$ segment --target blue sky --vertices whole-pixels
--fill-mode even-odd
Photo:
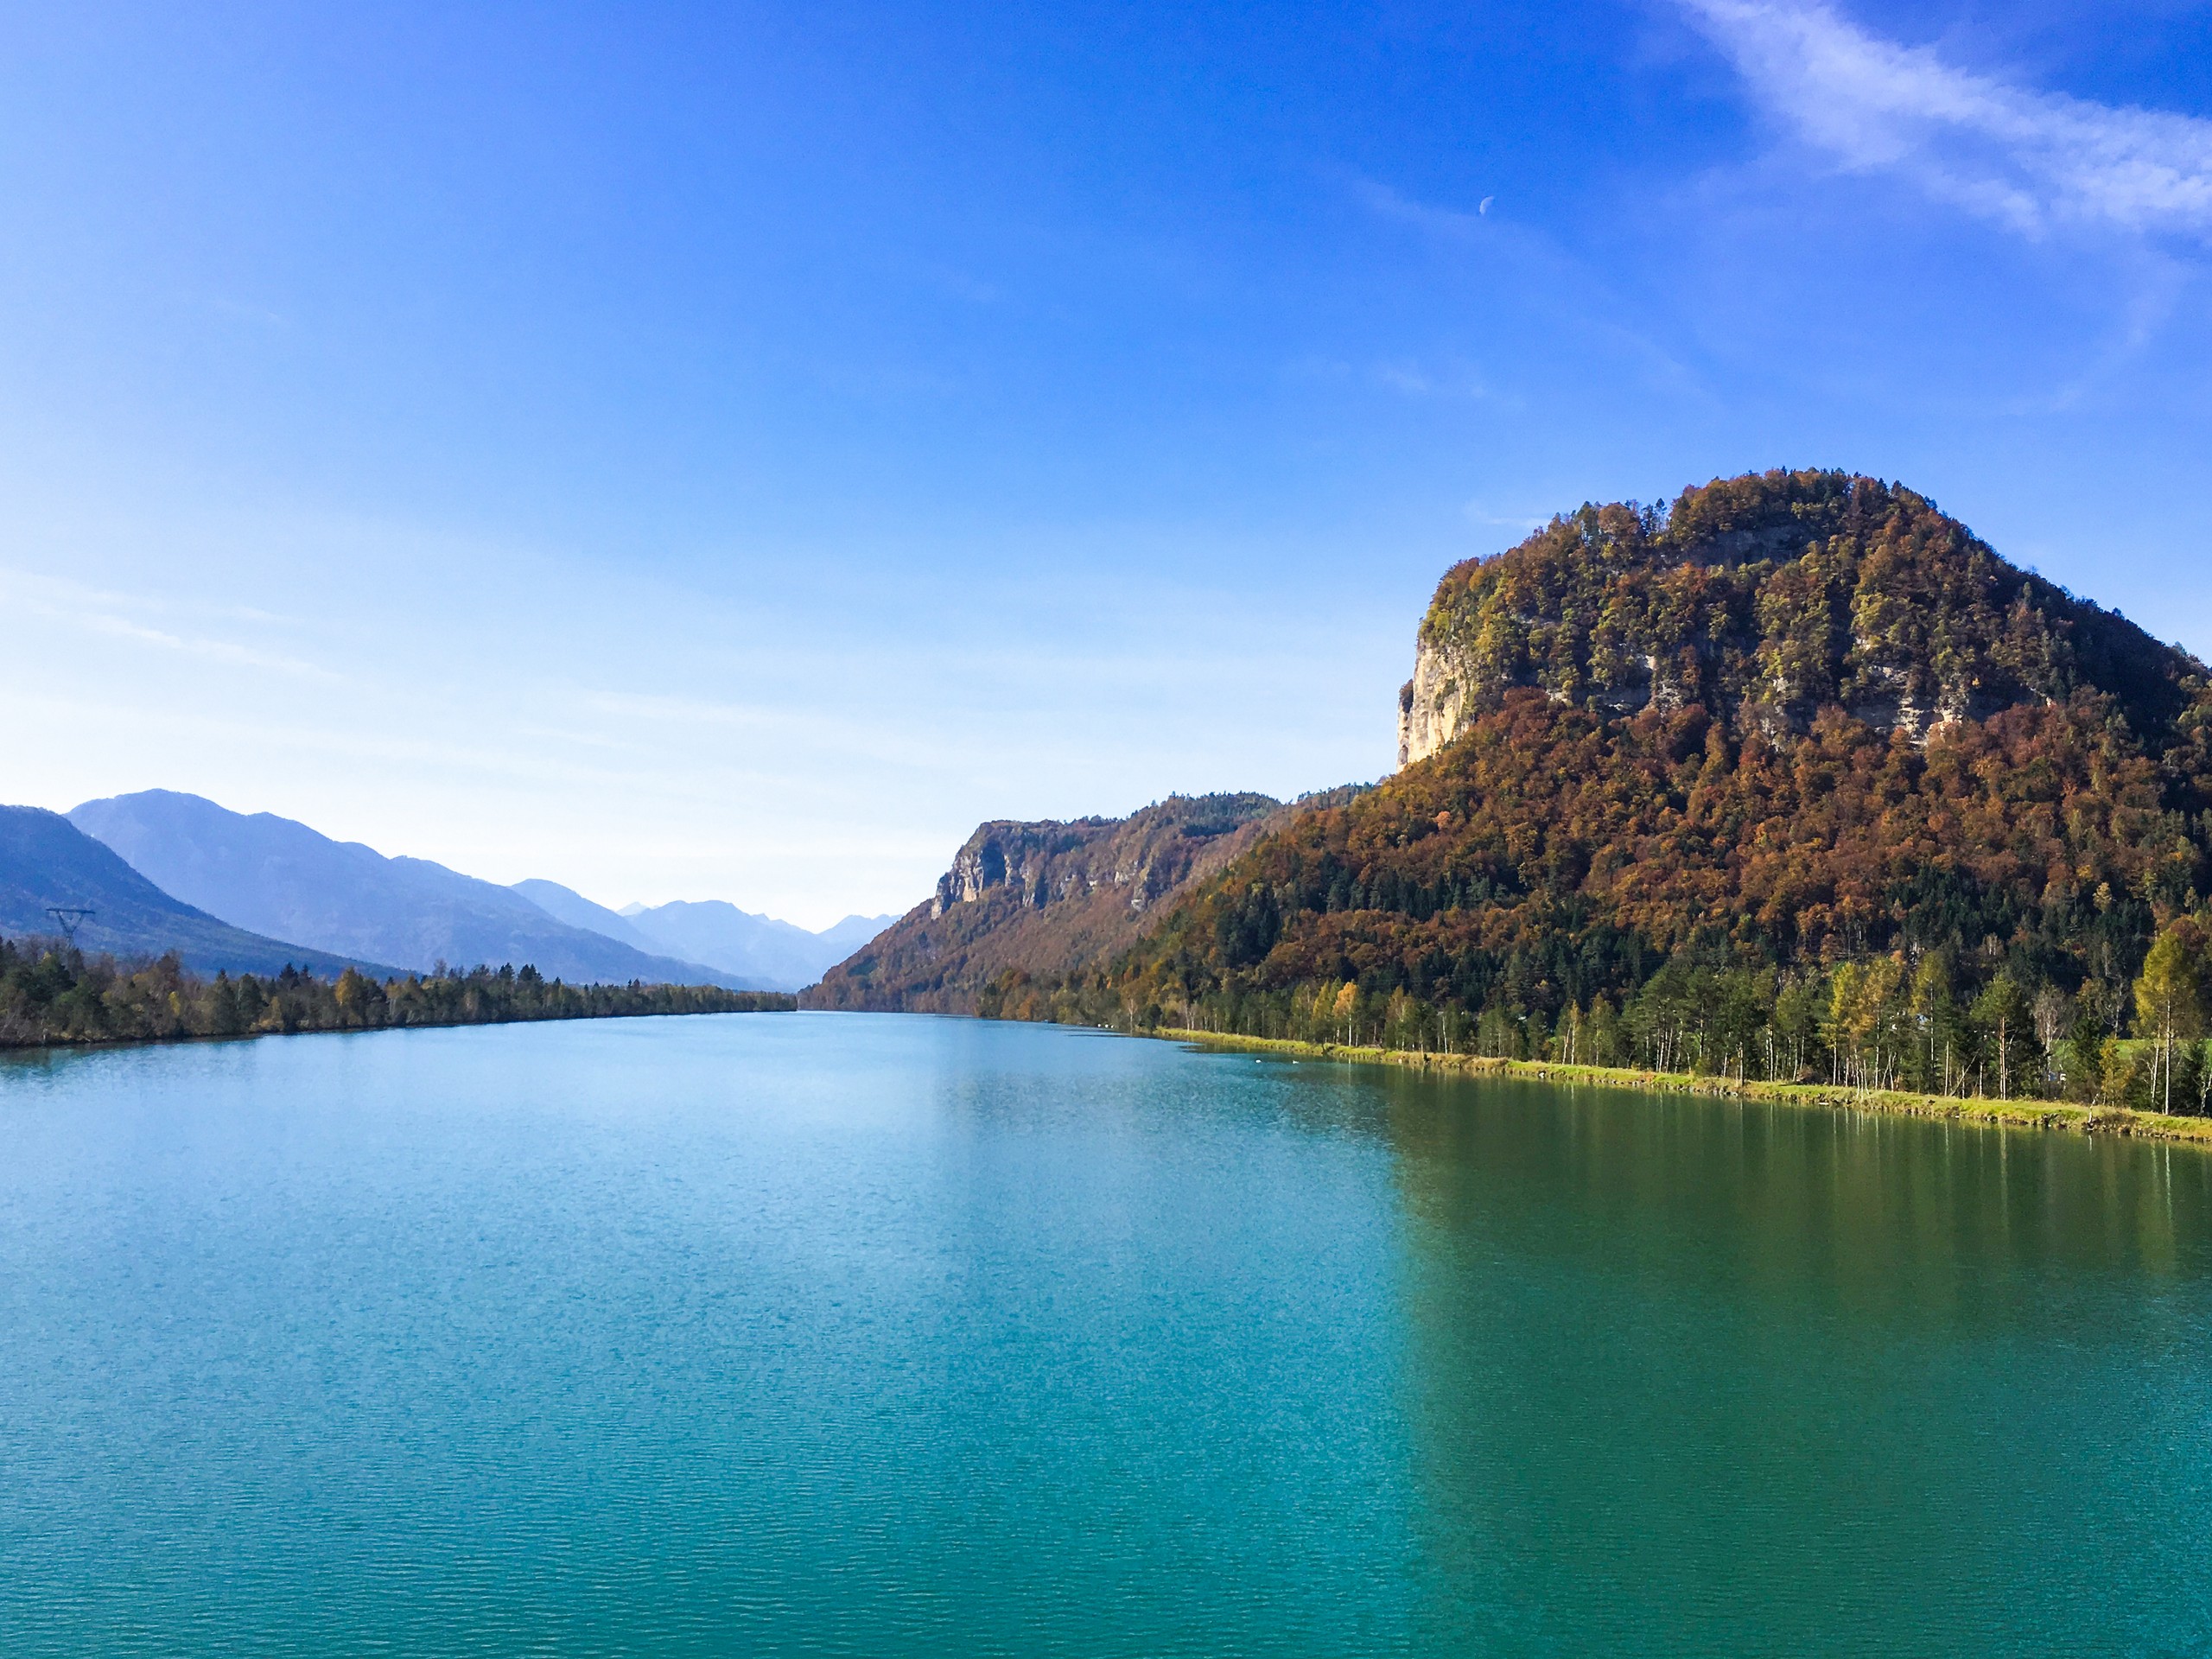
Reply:
[[[2212,654],[2203,509],[2212,412],[2212,4],[1818,6],[1765,0],[1652,0],[1620,5],[25,6],[0,19],[0,582],[8,595],[12,799],[54,806],[146,786],[178,787],[503,880],[548,875],[608,903],[721,896],[813,925],[918,900],[977,819],[1123,812],[1174,790],[1302,791],[1383,772],[1417,615],[1440,571],[1586,499],[1666,498],[1688,482],[1776,464],[1851,466],[1915,485],[2015,558]]]

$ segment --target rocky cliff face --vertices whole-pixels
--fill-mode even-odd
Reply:
[[[1396,765],[1401,768],[1424,759],[1442,748],[1464,728],[1470,711],[1471,683],[1466,668],[1442,644],[1417,639],[1414,676],[1400,689]]]
[[[1213,841],[1276,809],[1281,803],[1260,795],[1219,795],[1190,799],[1177,798],[1121,821],[1097,817],[1070,822],[994,822],[982,824],[960,849],[930,904],[932,919],[957,905],[977,903],[996,893],[1032,911],[1104,893],[1138,914],[1181,884]]]
[[[2177,712],[2177,683],[2190,670],[2145,651],[2139,630],[2002,561],[1966,528],[1910,492],[1843,473],[1806,472],[1724,480],[1684,493],[1667,514],[1624,505],[1586,508],[1556,520],[1512,550],[1448,571],[1418,630],[1414,677],[1400,692],[1399,760],[1402,768],[1434,754],[1514,690],[1540,689],[1552,702],[1610,716],[1700,704],[1738,734],[1786,744],[1831,707],[1885,734],[1901,731],[1922,745],[1939,728],[2019,705],[2050,705],[2089,685],[2119,695],[2138,730],[2154,731]]]
[[[802,1000],[810,1007],[972,1013],[982,985],[1007,969],[1046,974],[1106,957],[1132,942],[1158,903],[1249,847],[1260,827],[1287,810],[1270,797],[1247,793],[1171,798],[1122,819],[985,823],[963,844],[931,898],[831,973]]]

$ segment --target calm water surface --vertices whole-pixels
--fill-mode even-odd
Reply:
[[[41,1654],[2177,1654],[2212,1652],[2212,1157],[2183,1149],[1198,1054],[1103,1033],[896,1017],[725,1016],[283,1039],[15,1061],[0,1067],[0,1653]]]

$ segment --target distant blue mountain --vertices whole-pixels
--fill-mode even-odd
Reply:
[[[561,922],[596,932],[646,951],[656,951],[660,948],[632,926],[628,919],[616,911],[602,906],[566,887],[549,880],[530,879],[512,885],[513,890]]]
[[[815,936],[836,952],[824,966],[833,966],[864,946],[900,918],[889,914],[869,917],[852,914]]]
[[[724,900],[696,902],[678,901],[655,907],[632,906],[619,913],[635,932],[657,947],[762,980],[778,988],[796,990],[817,982],[824,973],[898,918],[849,917],[819,935],[775,918],[744,912]]]
[[[897,918],[852,915],[818,934],[764,915],[746,912],[724,901],[677,902],[656,907],[633,906],[623,912],[611,911],[550,880],[531,880],[515,884],[515,890],[560,919],[646,950],[674,952],[779,989],[797,990],[817,982],[827,969],[847,957]]]
[[[357,955],[337,955],[245,931],[175,898],[60,815],[34,807],[0,807],[0,936],[58,936],[63,931],[48,907],[67,906],[94,912],[76,924],[76,943],[88,952],[148,958],[175,951],[187,968],[204,975],[220,971],[274,975],[289,965],[324,976],[335,975],[349,963],[384,976],[396,970]]]
[[[237,926],[300,941],[327,952],[391,963],[419,972],[442,961],[458,967],[532,963],[544,975],[574,982],[645,981],[766,988],[754,980],[692,960],[676,959],[556,918],[511,888],[469,877],[426,860],[385,857],[361,843],[339,843],[301,823],[265,813],[243,816],[193,794],[151,791],[86,803],[68,814],[71,822],[106,845],[161,889]]]

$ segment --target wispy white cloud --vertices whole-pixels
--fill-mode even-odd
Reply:
[[[1376,363],[1370,371],[1372,379],[1379,385],[1410,398],[1484,399],[1491,393],[1479,373],[1462,365],[1440,368],[1408,357]]]
[[[296,657],[269,652],[229,639],[153,626],[120,613],[130,601],[126,596],[0,568],[0,595],[16,614],[112,639],[245,668],[331,680],[340,677],[320,665]],[[260,614],[233,608],[221,613],[237,617]]]
[[[1606,271],[1529,226],[1501,222],[1488,213],[1495,197],[1484,196],[1474,212],[1422,201],[1381,181],[1353,173],[1338,175],[1351,197],[1378,219],[1404,226],[1440,245],[1463,248],[1510,273],[1521,302],[1586,335],[1620,359],[1639,362],[1649,380],[1695,396],[1700,391],[1696,375],[1643,327],[1637,308],[1618,289]],[[1434,375],[1402,360],[1375,365],[1366,372],[1376,383],[1408,396],[1454,395],[1481,397],[1506,407],[1518,407],[1519,398],[1510,388],[1497,387],[1471,374],[1453,376],[1440,384]]]
[[[1701,29],[1732,60],[1760,101],[1788,128],[1852,171],[1898,173],[1927,192],[2031,237],[2069,227],[2212,237],[2212,122],[2175,113],[2111,105],[2023,87],[1948,64],[1935,50],[1877,38],[1819,0],[1681,0]]]

